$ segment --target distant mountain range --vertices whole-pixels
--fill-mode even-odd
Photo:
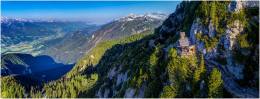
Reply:
[[[1,16],[1,23],[5,23],[14,21],[25,22],[77,22],[77,21],[69,20],[56,19],[52,18],[48,19],[44,19],[38,18],[40,19],[35,19],[21,18],[11,18],[3,16]],[[79,22],[84,22],[89,23],[86,21],[78,21]]]
[[[97,29],[94,29],[93,33],[89,33],[92,35],[86,35],[86,31],[77,31],[73,33],[70,33],[65,36],[52,46],[45,50],[42,54],[47,55],[49,55],[59,62],[66,63],[74,63],[98,43],[105,40],[115,39],[140,33],[147,31],[151,31],[162,23],[162,22],[166,17],[167,16],[163,14],[154,13],[150,14],[142,15],[138,15],[130,14],[130,15],[113,21],[108,23],[101,26]],[[89,30],[91,29],[86,29]]]
[[[65,63],[75,63],[77,59],[86,53],[92,48],[100,41],[119,38],[152,30],[161,24],[163,20],[167,17],[165,14],[155,13],[148,13],[150,14],[140,15],[131,14],[125,17],[120,18],[103,25],[99,26],[82,22],[63,22],[50,20],[50,21],[35,20],[23,19],[19,18],[15,19],[5,18],[7,17],[1,17],[1,29],[2,34],[1,45],[2,49],[1,53],[26,53],[34,55],[48,55],[54,58],[55,61]]]
[[[167,17],[165,14],[153,13],[150,14],[140,15],[131,14],[125,17],[119,18],[121,19],[116,20],[104,25],[98,30],[94,33],[95,37],[102,37],[102,39],[113,39],[128,36],[133,34],[137,34],[148,30],[152,30],[158,26],[161,25],[162,21]]]
[[[23,19],[10,19],[4,18],[6,19],[1,19],[1,49],[2,47],[1,53],[24,53],[36,55],[39,55],[43,49],[45,49],[51,46],[57,38],[58,39],[63,37],[68,33],[73,33],[74,31],[83,30],[87,31],[87,29],[92,30],[98,26],[91,24],[90,24],[83,22],[59,22],[39,21],[31,21]],[[52,41],[51,43],[49,42]]]

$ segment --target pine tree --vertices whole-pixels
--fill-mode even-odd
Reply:
[[[223,97],[223,82],[221,77],[221,73],[218,69],[214,68],[211,73],[209,78],[208,85],[208,97],[214,98],[218,98]]]
[[[206,72],[206,68],[205,67],[203,55],[201,55],[200,60],[199,67],[194,71],[194,75],[193,82],[195,85],[199,80],[204,78]]]
[[[149,63],[150,61],[150,66],[149,70],[151,73],[152,77],[155,77],[155,69],[159,59],[157,56],[157,55],[159,51],[160,50],[156,47],[154,51],[150,56]]]
[[[199,89],[200,83],[201,80],[205,79],[206,74],[205,76],[206,71],[204,61],[203,55],[201,55],[200,60],[200,62],[197,68],[198,69],[195,69],[193,77],[192,85],[193,87],[192,86],[193,90],[193,93],[195,97],[200,97],[200,91],[202,90]]]
[[[176,97],[177,93],[176,87],[175,89],[173,86],[169,85],[167,87],[166,85],[163,89],[162,93],[160,94],[160,98],[172,98]]]

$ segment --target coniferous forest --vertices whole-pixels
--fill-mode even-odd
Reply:
[[[172,12],[167,15],[155,13],[140,15],[131,15],[100,25],[58,21],[49,22],[43,21],[31,21],[1,18],[1,80],[1,97],[4,98],[259,98],[259,1],[171,1],[176,3]],[[109,2],[111,5],[119,2]],[[132,4],[135,1],[125,3]],[[14,49],[20,47],[19,51]],[[122,7],[124,3],[119,3]],[[45,38],[35,38],[37,37],[47,37]],[[154,4],[160,4],[160,1]]]

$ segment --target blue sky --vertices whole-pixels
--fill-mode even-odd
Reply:
[[[82,20],[91,22],[99,24],[99,23],[103,23],[108,22],[114,19],[125,16],[131,13],[138,14],[157,12],[168,14],[174,12],[177,4],[181,2],[177,1],[79,1],[75,2],[71,1],[20,1],[2,1],[1,4],[1,12],[2,16],[4,16],[14,18],[21,18],[44,19],[58,19],[75,21]]]

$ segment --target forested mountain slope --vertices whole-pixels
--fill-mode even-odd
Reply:
[[[140,97],[165,97],[169,98],[178,97],[210,97],[214,98],[229,97],[259,97],[259,60],[259,41],[259,7],[258,2],[244,1],[246,2],[236,1],[183,1],[177,6],[176,11],[167,18],[159,28],[155,29],[154,33],[142,33],[121,39],[104,41],[98,44],[91,51],[78,61],[74,67],[67,75],[60,79],[44,85],[43,89],[39,90],[33,90],[29,97]],[[180,36],[185,32],[187,38],[181,40]],[[191,54],[189,48],[195,48]],[[188,45],[183,47],[181,45]],[[20,92],[27,92],[22,90]]]
[[[138,15],[134,15],[134,14],[114,20],[113,21],[103,25],[101,27],[97,28],[93,27],[92,31],[93,32],[81,30],[83,31],[77,31],[73,33],[67,35],[58,42],[51,46],[45,51],[41,54],[48,55],[49,55],[59,62],[66,63],[74,63],[85,54],[89,52],[95,45],[104,40],[107,40],[120,38],[129,36],[135,34],[141,33],[146,31],[150,31],[159,26],[162,22],[165,19],[166,15],[157,13],[150,13],[152,14]],[[89,30],[91,29],[86,29]]]
[[[257,2],[242,2],[238,1],[226,2],[210,2],[204,1],[202,2],[182,2],[177,8],[175,12],[169,16],[159,28],[155,30],[155,34],[142,40],[127,44],[117,45],[106,51],[102,58],[97,62],[92,63],[88,58],[81,60],[75,68],[82,68],[79,70],[88,70],[83,68],[92,67],[93,71],[99,75],[96,85],[85,97],[93,97],[259,97],[258,93],[259,79],[258,75],[259,71],[258,66],[258,31],[259,21],[257,21],[259,17]],[[185,32],[189,38],[190,44],[195,45],[197,53],[189,57],[183,57],[178,54],[178,49],[176,45],[180,32]],[[249,59],[242,61],[238,59],[243,58]]]
[[[55,80],[59,78],[71,70],[74,64],[66,65],[60,63],[56,63],[51,57],[47,56],[37,56],[35,57],[29,54],[11,53],[13,54],[6,54],[1,56],[1,75],[2,77],[11,76],[30,76],[39,81],[39,82],[43,82],[53,80]]]

